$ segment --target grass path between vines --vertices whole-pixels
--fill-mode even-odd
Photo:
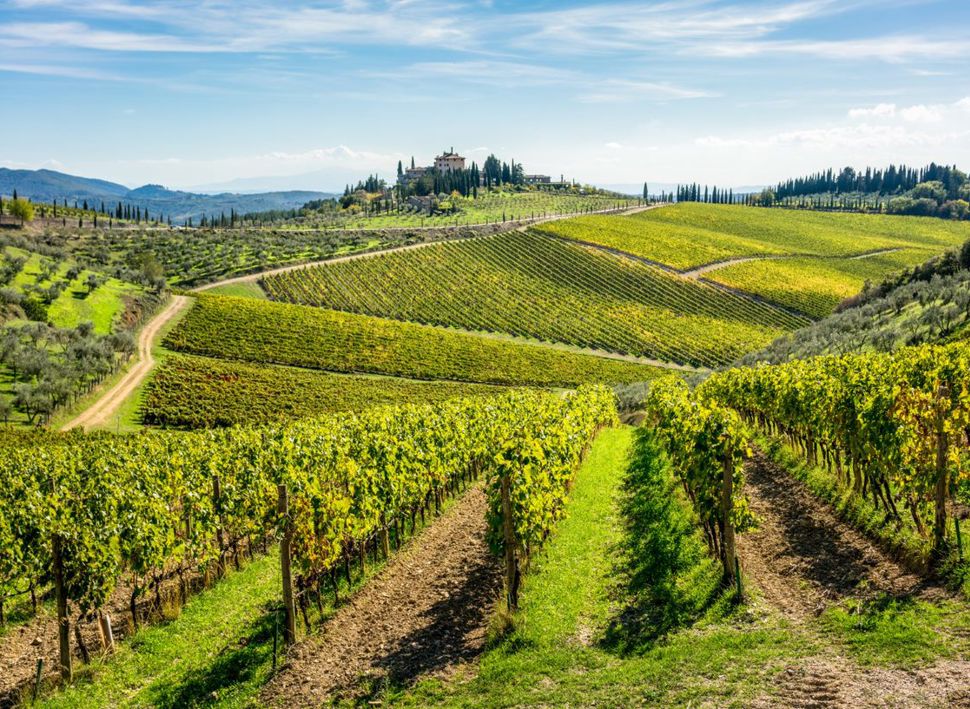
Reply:
[[[608,628],[617,621],[628,599],[615,574],[616,547],[621,541],[621,521],[616,502],[635,432],[630,426],[602,431],[579,471],[567,507],[567,517],[560,522],[548,544],[526,576],[515,630],[483,655],[478,672],[451,681],[426,680],[409,692],[388,698],[404,706],[514,707],[555,706],[724,706],[752,696],[781,657],[798,651],[805,644],[779,624],[735,618],[715,601],[710,617],[639,652],[624,653],[611,648],[604,637]]]

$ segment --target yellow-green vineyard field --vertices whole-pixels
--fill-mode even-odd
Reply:
[[[229,361],[189,355],[172,355],[157,369],[147,387],[142,410],[142,421],[150,425],[196,428],[268,423],[347,411],[360,411],[377,406],[407,403],[431,403],[462,397],[493,395],[507,391],[503,387],[445,381],[420,381],[398,378],[335,374],[297,368]]]
[[[708,272],[703,277],[709,280],[746,291],[818,318],[831,314],[839,302],[858,293],[867,281],[876,283],[889,274],[921,263],[936,254],[931,251],[912,249],[901,250],[859,258],[829,258],[807,257],[755,260],[728,266]]]
[[[846,256],[886,249],[915,248],[937,253],[970,238],[970,224],[931,218],[760,209],[740,206],[683,203],[630,215],[594,215],[547,223],[533,228],[548,234],[587,242],[622,251],[681,270],[738,257],[773,254],[782,255]]]
[[[717,366],[808,322],[807,318],[701,283],[694,282],[639,261],[537,234],[514,232],[492,237],[438,244],[411,251],[385,254],[265,277],[262,284],[272,299],[427,324],[508,334],[700,366]]]
[[[425,326],[315,308],[249,299],[203,295],[165,342],[168,347],[181,352],[259,363],[286,365],[337,372],[379,374],[420,379],[435,379],[495,384],[549,387],[574,387],[587,382],[617,383],[640,381],[654,377],[663,370],[638,363],[574,353],[541,346],[487,338]]]

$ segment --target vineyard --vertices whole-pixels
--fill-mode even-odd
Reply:
[[[662,371],[642,364],[581,354],[544,347],[353,314],[257,300],[201,295],[188,315],[164,342],[175,351],[211,357],[349,373],[383,374],[414,379],[447,380],[519,386],[574,387],[585,382],[611,383],[641,381]]]
[[[366,214],[360,211],[340,210],[307,211],[300,217],[280,223],[281,229],[372,229],[446,227],[511,222],[541,218],[557,215],[611,210],[636,205],[636,200],[613,194],[559,190],[537,190],[517,191],[489,190],[480,192],[477,197],[464,197],[454,194],[438,204],[437,210],[431,215],[427,210],[401,203],[391,206],[389,211],[379,211]]]
[[[534,234],[517,232],[493,237],[436,245],[409,252],[387,254],[264,277],[263,286],[272,299],[414,322],[515,335],[700,366],[716,366],[729,362],[754,347],[807,323],[807,319],[750,299],[676,276],[645,263]]]
[[[377,406],[410,403],[431,403],[462,397],[502,394],[504,389],[492,386],[444,381],[418,381],[398,378],[339,375],[297,368],[253,364],[186,355],[173,355],[157,368],[146,387],[141,409],[141,420],[148,425],[166,427],[207,428],[247,424],[264,424],[282,420],[307,418],[345,411],[360,411]]]
[[[560,237],[588,242],[615,249],[681,270],[739,257],[759,255],[795,255],[841,257],[888,249],[921,249],[938,252],[963,242],[970,236],[968,224],[935,219],[878,215],[756,210],[740,206],[684,203],[627,216],[592,215],[540,225],[533,229]]]
[[[196,433],[156,433],[133,437],[73,436],[41,439],[18,437],[6,441],[0,465],[0,544],[7,552],[0,560],[0,600],[53,585],[59,624],[59,670],[64,678],[72,677],[72,631],[88,618],[99,617],[124,577],[130,585],[131,619],[136,629],[143,618],[137,602],[144,596],[160,604],[159,589],[164,580],[177,579],[186,598],[186,575],[200,568],[217,577],[244,552],[253,553],[269,538],[279,539],[283,582],[284,638],[287,645],[296,641],[298,617],[309,627],[308,610],[330,584],[336,594],[338,574],[351,581],[352,569],[399,546],[406,528],[474,478],[487,477],[493,545],[506,557],[512,606],[522,566],[545,539],[562,510],[570,479],[596,431],[617,421],[610,390],[592,387],[567,396],[522,392],[421,407],[380,408],[356,415],[314,419],[268,428],[236,428]],[[79,641],[83,657],[90,651]]]
[[[733,369],[713,376],[700,388],[703,397],[739,411],[748,423],[785,439],[812,465],[820,466],[836,476],[843,490],[864,500],[884,515],[884,526],[910,527],[925,558],[943,559],[954,544],[963,551],[958,520],[949,524],[950,509],[957,499],[965,498],[970,427],[970,387],[966,375],[970,362],[966,344],[905,348],[894,354],[866,354],[822,357],[766,367]]]
[[[869,256],[843,259],[804,257],[750,261],[725,267],[706,273],[703,278],[754,294],[817,318],[822,318],[832,313],[840,302],[860,292],[866,282],[877,282],[889,274],[923,262],[935,252],[910,249]]]

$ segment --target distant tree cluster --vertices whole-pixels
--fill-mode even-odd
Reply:
[[[836,174],[831,170],[806,177],[794,179],[745,197],[744,203],[753,206],[839,211],[877,212],[893,214],[935,217],[960,220],[970,218],[970,181],[965,173],[953,166],[942,166],[933,164],[918,170],[902,166],[891,166],[884,170],[868,168],[862,173],[848,167]]]
[[[858,171],[851,167],[846,167],[837,172],[832,169],[779,183],[773,190],[778,199],[827,193],[843,194],[850,193],[874,193],[884,195],[896,195],[914,189],[920,182],[941,181],[952,198],[956,198],[961,186],[966,183],[967,176],[954,166],[943,166],[933,163],[920,169],[892,165],[884,169],[868,168]]]
[[[676,201],[681,202],[697,202],[717,204],[736,204],[735,196],[732,188],[720,188],[716,185],[711,187],[694,183],[689,185],[684,185],[678,186],[676,193]]]

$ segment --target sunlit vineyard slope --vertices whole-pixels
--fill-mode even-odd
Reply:
[[[515,232],[492,237],[440,244],[406,252],[399,252],[294,271],[264,278],[264,287],[273,299],[415,322],[510,334],[695,365],[712,366],[723,364],[788,330],[807,324],[808,320],[763,303],[700,283],[692,282],[645,263],[541,235]]]

